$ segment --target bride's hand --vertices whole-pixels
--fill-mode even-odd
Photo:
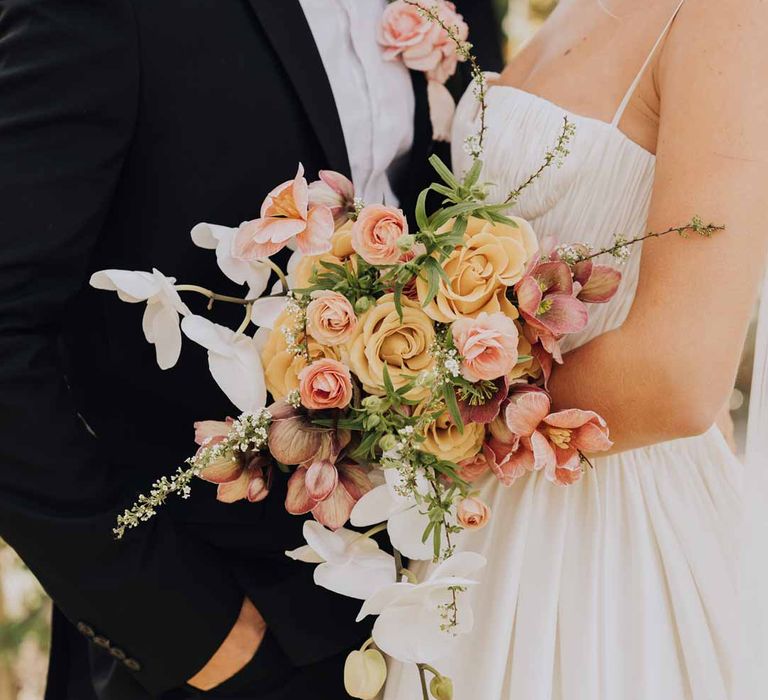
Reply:
[[[768,191],[768,133],[765,128],[768,111],[768,82],[760,78],[768,61],[768,5],[755,0],[730,3],[727,13],[719,3],[687,3],[682,9],[664,45],[653,75],[659,94],[660,110],[655,182],[647,230],[657,231],[689,221],[697,214],[707,223],[724,224],[727,229],[709,239],[670,236],[644,242],[635,302],[623,326],[597,338],[565,356],[565,366],[555,368],[551,384],[554,402],[559,409],[574,406],[596,410],[608,420],[616,452],[701,433],[712,427],[731,392],[768,252],[768,227],[765,204]]]
[[[257,652],[266,631],[266,624],[262,616],[251,602],[246,597],[239,616],[234,626],[222,644],[203,669],[189,680],[188,684],[196,689],[206,691],[212,689],[228,680],[245,667]]]

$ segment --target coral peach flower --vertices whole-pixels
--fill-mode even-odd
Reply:
[[[565,262],[549,261],[539,264],[517,284],[516,289],[519,309],[524,320],[543,335],[557,338],[584,330],[588,321],[588,314],[585,304],[574,296],[574,288],[571,270]]]
[[[345,176],[338,172],[326,170],[319,170],[319,181],[312,182],[309,186],[309,204],[325,206],[330,209],[337,227],[344,224],[355,210],[355,193],[353,183]]]
[[[490,314],[482,312],[475,318],[460,318],[452,324],[452,333],[455,346],[462,357],[461,366],[462,375],[470,382],[477,382],[483,380],[494,380],[507,375],[514,369],[518,360],[518,330],[513,320],[501,312]]]
[[[460,478],[469,483],[473,483],[490,471],[491,463],[485,449],[473,457],[462,461],[458,463],[458,474]]]
[[[309,187],[305,178],[303,166],[300,164],[295,178],[280,185],[270,192],[262,205],[260,218],[244,223],[238,231],[233,241],[233,253],[235,258],[251,261],[271,256],[283,249],[294,238],[299,249],[304,255],[318,255],[328,252],[331,248],[331,238],[334,232],[334,221],[332,212],[327,206],[321,205],[309,206]]]
[[[606,423],[597,413],[576,409],[571,409],[550,413],[551,401],[545,391],[526,387],[513,392],[504,412],[506,427],[513,436],[520,439],[523,452],[533,459],[533,470],[543,469],[547,478],[556,483],[564,483],[568,481],[558,470],[577,471],[581,470],[581,454],[607,451],[612,445]]]
[[[347,522],[356,503],[373,487],[365,469],[351,462],[343,462],[337,465],[327,460],[314,461],[310,466],[299,466],[290,478],[288,482],[285,506],[288,512],[295,515],[302,515],[310,512],[318,522],[333,530],[339,529]]]
[[[230,453],[213,460],[199,475],[204,480],[218,485],[217,500],[227,504],[246,499],[250,502],[258,502],[264,500],[269,493],[272,477],[272,467],[270,458],[266,454],[254,453],[246,458]],[[195,423],[195,440],[202,450],[222,442],[230,433],[232,419],[225,421],[202,421]]]
[[[337,292],[322,290],[312,293],[312,300],[306,309],[307,329],[310,335],[322,345],[331,346],[336,346],[346,342],[350,339],[357,326],[357,319],[354,309],[348,299]]]
[[[408,224],[402,210],[381,205],[369,205],[362,209],[352,229],[352,245],[356,253],[370,264],[383,266],[397,264],[403,256],[403,252],[398,246],[398,240],[404,235],[408,234]]]
[[[352,398],[352,385],[350,371],[345,365],[335,359],[320,359],[305,367],[299,375],[299,389],[302,405],[309,409],[316,410],[343,408],[349,404]]]

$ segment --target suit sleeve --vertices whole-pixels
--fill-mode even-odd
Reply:
[[[227,635],[239,612],[243,594],[215,551],[188,537],[162,514],[118,544],[111,533],[122,495],[109,461],[79,420],[60,365],[56,344],[70,303],[86,283],[87,263],[101,231],[137,116],[139,75],[136,27],[128,0],[0,0],[0,534],[15,548],[68,618],[91,640],[110,651],[154,695],[180,685],[202,667]]]

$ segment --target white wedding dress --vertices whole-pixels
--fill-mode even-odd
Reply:
[[[458,548],[482,553],[488,560],[480,585],[463,594],[475,613],[473,633],[459,639],[455,653],[438,666],[455,681],[455,700],[731,700],[738,646],[737,537],[741,514],[740,495],[741,466],[715,427],[702,436],[653,446],[597,460],[579,483],[560,489],[536,472],[505,488],[491,475],[479,484],[480,496],[492,508],[492,519],[485,529],[465,534]],[[550,168],[521,198],[513,213],[529,220],[539,236],[606,246],[617,232],[633,236],[645,230],[654,175],[655,157],[623,134],[617,126],[639,75],[611,123],[573,114],[538,96],[503,85],[489,88],[483,181],[493,183],[491,199],[497,202],[535,171],[561,130],[565,114],[575,123],[576,133],[562,168]],[[641,250],[634,247],[617,297],[609,304],[591,306],[591,325],[567,345],[571,348],[620,325],[629,312],[636,289]],[[454,165],[460,174],[471,164],[462,147],[465,137],[477,131],[478,107],[470,90],[458,106],[453,131]],[[415,700],[422,697],[415,666],[392,664],[384,700]],[[421,577],[428,564],[414,568]]]

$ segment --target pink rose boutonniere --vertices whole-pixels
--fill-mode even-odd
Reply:
[[[409,0],[394,0],[385,10],[379,30],[378,40],[384,51],[386,60],[400,60],[411,70],[424,72],[428,80],[428,94],[434,139],[448,142],[455,106],[453,98],[445,86],[446,81],[455,74],[459,61],[465,60],[464,56],[456,51],[455,39],[466,43],[469,31],[468,26],[453,4],[447,0],[419,0],[418,4]],[[430,10],[440,21],[434,21],[426,15]],[[450,35],[448,29],[455,35],[453,39]]]

